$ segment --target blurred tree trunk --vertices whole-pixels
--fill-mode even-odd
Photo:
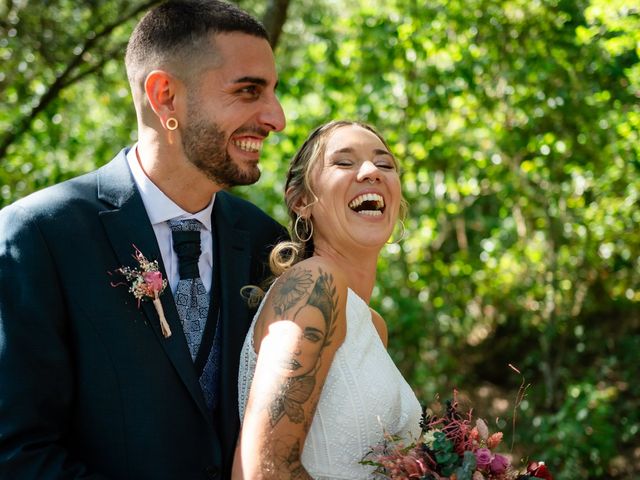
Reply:
[[[263,17],[262,21],[270,36],[270,41],[273,49],[275,50],[277,46],[283,26],[286,20],[289,3],[289,0],[269,0],[265,13]]]

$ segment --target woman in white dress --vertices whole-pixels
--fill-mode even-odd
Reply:
[[[382,137],[370,126],[357,122],[337,121],[324,125],[313,131],[292,161],[287,180],[285,197],[292,221],[292,236],[295,241],[276,246],[272,255],[272,268],[277,279],[263,298],[243,347],[239,378],[239,402],[242,427],[234,462],[233,479],[364,479],[372,476],[374,468],[360,463],[369,450],[383,440],[385,433],[400,436],[411,442],[419,435],[420,404],[386,351],[387,331],[383,318],[368,306],[374,286],[379,252],[392,234],[403,202],[397,162]]]

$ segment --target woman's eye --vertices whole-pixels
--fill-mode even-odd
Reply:
[[[351,166],[352,164],[352,162],[350,160],[346,159],[338,159],[334,161],[333,164],[339,166]]]
[[[385,162],[380,162],[375,165],[378,167],[378,168],[386,170],[394,170],[395,168],[395,166],[393,164]]]

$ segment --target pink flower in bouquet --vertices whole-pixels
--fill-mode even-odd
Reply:
[[[413,456],[409,456],[404,458],[403,465],[404,471],[408,474],[408,478],[422,478],[427,472],[424,461]]]
[[[487,469],[491,463],[492,457],[492,453],[489,449],[485,448],[478,448],[474,453],[476,457],[477,467],[482,470]]]
[[[503,433],[501,432],[496,432],[491,435],[487,440],[487,446],[489,449],[493,449],[497,447],[500,443],[501,442],[503,437]]]
[[[490,463],[490,469],[491,473],[496,475],[500,475],[506,472],[510,465],[510,462],[508,458],[500,454],[496,454],[492,459]]]

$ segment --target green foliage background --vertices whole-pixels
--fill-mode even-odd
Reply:
[[[391,355],[426,404],[458,388],[484,418],[499,418],[497,426],[524,448],[514,452],[544,459],[560,479],[636,478],[640,472],[640,388],[638,384],[640,357],[640,208],[640,3],[636,0],[436,0],[431,1],[293,0],[276,53],[281,79],[280,95],[289,125],[265,147],[262,180],[255,186],[236,190],[285,223],[281,189],[288,161],[311,128],[331,118],[361,118],[379,127],[402,163],[404,192],[410,206],[404,240],[383,250],[373,304],[389,322]],[[135,122],[122,62],[125,42],[143,2],[56,0],[43,7],[31,1],[5,2],[0,4],[0,142],[0,205],[109,161],[119,148],[135,140]],[[513,407],[522,378],[507,365],[516,365],[529,385],[524,401]],[[237,2],[260,16],[265,9],[264,1]],[[513,415],[518,415],[515,433],[510,429]]]

